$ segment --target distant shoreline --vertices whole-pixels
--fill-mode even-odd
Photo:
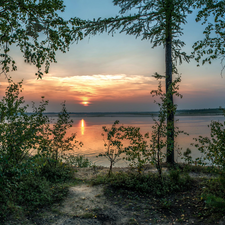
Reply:
[[[69,112],[69,115],[72,117],[150,117],[157,116],[158,114],[158,112]],[[217,108],[215,109],[199,109],[181,110],[177,110],[176,115],[177,116],[202,116],[219,115],[223,115],[223,111],[221,109]],[[55,117],[59,113],[55,112],[50,112],[48,113],[44,113],[44,115],[46,115],[50,117]],[[31,114],[33,113],[29,113],[27,114]]]

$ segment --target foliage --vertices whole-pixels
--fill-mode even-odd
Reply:
[[[187,148],[185,152],[183,152],[183,157],[181,158],[185,160],[185,163],[186,161],[188,165],[192,163],[193,162],[191,154],[192,153],[190,149],[191,148]]]
[[[1,1],[0,8],[0,46],[1,52],[0,56],[1,58],[0,63],[2,68],[2,72],[7,73],[10,69],[17,70],[16,63],[9,54],[12,46],[14,45],[18,46],[23,55],[25,62],[35,65],[38,70],[36,74],[38,77],[42,77],[43,73],[41,69],[42,65],[45,65],[44,71],[48,74],[50,63],[56,62],[55,54],[58,49],[64,53],[67,51],[72,40],[70,33],[70,26],[69,22],[60,17],[57,12],[63,12],[65,8],[63,4],[63,0],[44,0],[40,1],[34,0],[13,0],[15,1],[7,0],[5,1]],[[78,32],[76,41],[82,39],[82,33]],[[78,20],[74,17],[74,23],[78,25]]]
[[[195,141],[199,141],[195,145],[202,154],[202,158],[197,158],[196,163],[203,166],[210,165],[206,168],[212,173],[217,173],[218,177],[213,179],[209,179],[206,183],[206,187],[203,191],[202,196],[205,200],[207,205],[218,211],[222,210],[223,211],[225,207],[225,144],[224,146],[225,140],[225,121],[222,123],[218,121],[211,121],[211,124],[207,127],[210,127],[211,131],[210,137],[205,137],[199,136],[199,138],[194,138]],[[223,109],[224,114],[225,116],[225,112]]]
[[[44,133],[46,127],[49,127],[48,122],[48,118],[42,115],[48,102],[42,99],[40,106],[36,108],[33,103],[33,113],[27,113],[26,110],[28,106],[24,104],[24,98],[19,96],[22,90],[22,82],[16,83],[9,79],[9,85],[3,98],[0,103],[0,190],[0,197],[1,201],[0,208],[0,219],[1,223],[10,213],[17,211],[29,210],[30,211],[63,198],[68,190],[59,182],[64,182],[69,179],[73,178],[74,172],[73,168],[69,164],[63,163],[60,158],[56,157],[48,158],[53,152],[46,152],[46,148],[44,149],[46,154],[35,154],[35,150],[40,150],[39,144],[43,142],[43,138],[40,134]],[[58,143],[64,139],[59,139],[65,136],[66,129],[69,127],[67,123],[64,127],[63,122],[66,122],[67,114],[65,107],[64,110],[57,121],[54,131],[53,137],[56,137],[54,143]],[[33,149],[33,155],[30,154]]]
[[[60,160],[51,159],[44,157],[39,157],[38,155],[37,159],[39,168],[38,169],[38,174],[42,177],[44,177],[49,181],[53,183],[65,182],[66,181],[73,178],[74,174],[74,171],[69,164],[65,163],[64,163]]]
[[[84,168],[93,166],[92,165],[92,162],[87,158],[83,155],[77,155],[71,154],[67,154],[65,157],[66,162],[70,165],[73,166],[80,168]]]
[[[112,172],[112,167],[119,159],[120,154],[123,153],[123,146],[122,141],[123,137],[122,134],[122,130],[123,126],[121,126],[117,127],[117,126],[119,123],[119,122],[117,119],[112,126],[111,128],[106,128],[106,126],[101,127],[106,134],[107,137],[105,141],[104,136],[106,135],[103,133],[102,133],[105,149],[106,147],[106,151],[104,153],[100,153],[97,157],[105,157],[110,161],[109,176]]]
[[[197,22],[201,21],[202,25],[207,23],[207,25],[204,31],[205,39],[195,42],[193,46],[194,51],[193,54],[196,54],[196,58],[195,58],[198,63],[202,60],[202,64],[208,63],[211,64],[212,60],[216,59],[221,58],[221,62],[223,65],[225,51],[224,40],[224,29],[225,25],[224,14],[225,2],[222,0],[209,0],[205,1],[203,0],[199,0],[197,5],[200,9],[197,16],[196,20]],[[224,64],[222,69],[224,69]],[[211,21],[213,17],[213,21]]]
[[[167,133],[171,131],[170,127],[175,125],[173,125],[173,121],[166,124],[167,115],[168,111],[168,104],[169,99],[168,96],[171,92],[176,96],[182,98],[182,95],[178,93],[179,87],[178,83],[182,80],[178,77],[177,79],[173,81],[170,88],[167,92],[168,93],[163,93],[162,88],[161,82],[159,82],[158,89],[159,90],[154,90],[150,93],[154,96],[152,97],[157,96],[160,98],[160,102],[155,101],[155,102],[159,107],[160,108],[158,116],[158,120],[154,119],[155,124],[152,126],[153,130],[151,136],[150,152],[149,153],[150,159],[151,164],[155,165],[158,171],[160,176],[161,176],[162,171],[161,164],[164,158],[169,154],[174,154],[173,151],[167,152],[166,154],[162,152],[163,148],[167,146],[169,141],[171,141],[170,139],[166,139],[167,135]],[[187,134],[186,132],[180,131],[178,127],[175,127],[174,134],[176,138],[180,133]],[[170,112],[171,110],[175,115],[177,106],[173,103],[173,107],[169,108]],[[159,79],[162,77],[156,77]],[[174,158],[174,156],[171,157]]]
[[[206,205],[207,205],[212,208],[211,209],[215,211],[219,211],[224,212],[225,206],[225,180],[224,176],[221,176],[219,177],[207,180],[204,184],[206,188],[203,189],[202,194],[202,198],[205,199]]]
[[[203,159],[199,158],[197,160],[200,164],[205,165],[209,164],[210,165],[214,167],[214,169],[218,170],[219,173],[221,173],[225,174],[225,144],[224,146],[225,140],[225,121],[222,123],[213,120],[209,126],[211,130],[211,135],[210,133],[211,138],[199,136],[199,138],[194,138],[194,140],[200,142],[194,145],[197,147],[199,151],[203,154]]]
[[[113,174],[109,177],[101,178],[97,178],[97,180],[93,179],[92,184],[100,184],[102,181],[105,185],[106,184],[112,188],[133,191],[139,193],[142,195],[163,196],[176,192],[181,191],[187,190],[191,185],[191,181],[190,177],[181,177],[178,182],[173,180],[168,176],[163,176],[162,180],[158,175],[150,173],[148,174],[144,174],[126,173],[120,172],[122,173]]]
[[[83,31],[85,36],[106,32],[114,34],[118,29],[120,33],[124,32],[129,35],[135,35],[137,37],[141,36],[143,40],[148,40],[153,44],[152,48],[162,45],[165,49],[166,73],[164,77],[166,81],[166,92],[168,92],[167,99],[171,101],[167,101],[167,128],[169,132],[167,132],[167,152],[172,154],[167,154],[167,162],[174,164],[174,116],[172,108],[173,108],[173,93],[168,91],[170,90],[172,85],[172,73],[178,73],[176,66],[177,62],[182,63],[183,60],[189,63],[190,57],[186,53],[181,50],[185,43],[179,39],[183,34],[182,27],[186,22],[187,14],[192,13],[191,9],[194,1],[190,0],[168,0],[164,1],[144,0],[113,0],[114,5],[117,5],[121,8],[119,16],[103,19],[100,18],[86,21],[81,21],[78,27],[77,24],[77,19],[71,19],[72,31],[76,39],[78,31]],[[132,15],[124,16],[125,13],[129,13],[129,11],[132,11]]]
[[[129,144],[128,147],[123,148],[126,155],[126,156],[122,158],[130,162],[129,165],[130,166],[134,168],[137,168],[139,174],[140,173],[141,173],[143,169],[143,167],[148,161],[148,147],[147,140],[149,137],[149,133],[147,133],[143,135],[140,132],[140,128],[129,126],[127,127],[123,127],[122,129],[124,133],[124,138],[127,140],[129,140]]]
[[[147,132],[144,136],[140,133],[140,128],[138,128],[131,126],[126,127],[124,126],[119,126],[118,128],[119,121],[117,121],[119,120],[115,121],[111,128],[106,128],[104,125],[103,129],[106,133],[107,138],[107,142],[103,139],[105,143],[104,145],[106,148],[106,152],[104,153],[99,154],[99,156],[103,156],[107,158],[110,162],[109,176],[112,172],[112,166],[121,158],[119,158],[122,153],[125,153],[125,156],[122,158],[129,162],[129,166],[137,168],[139,173],[141,173],[143,166],[146,164],[147,160],[147,143],[146,138],[150,138]],[[123,140],[127,142],[125,147]],[[103,132],[102,136],[104,137],[105,135]]]
[[[162,1],[130,0],[113,0],[114,5],[121,8],[120,12],[120,16],[102,19],[101,18],[90,20],[80,20],[80,26],[77,26],[77,18],[71,19],[71,21],[73,28],[74,37],[77,37],[77,31],[84,30],[84,36],[93,35],[100,33],[107,32],[113,34],[118,30],[122,33],[125,33],[129,35],[133,35],[137,37],[141,36],[143,40],[148,40],[153,44],[153,48],[161,45],[165,46],[166,40],[167,21],[169,15],[172,11],[171,28],[172,40],[172,51],[174,61],[179,60],[180,64],[182,60],[189,61],[189,57],[186,53],[181,51],[181,48],[186,44],[177,38],[183,34],[182,30],[182,25],[186,23],[186,18],[188,14],[192,12],[190,8],[192,1],[180,1],[174,0]],[[129,15],[128,14],[131,10],[134,11]],[[126,13],[128,16],[124,16]]]
[[[78,142],[78,141],[74,139],[76,138],[76,134],[74,133],[70,135],[72,136],[66,137],[67,128],[68,129],[71,127],[73,122],[70,118],[65,106],[65,103],[62,104],[62,110],[58,115],[57,122],[53,125],[52,129],[49,123],[45,124],[43,129],[40,133],[39,135],[40,139],[38,150],[38,154],[42,155],[48,159],[49,166],[56,166],[55,163],[56,162],[63,159],[67,153],[75,148],[78,148],[77,144],[81,147],[83,146],[82,142]]]
[[[22,81],[17,84],[13,83],[13,81],[9,79],[9,85],[5,94],[3,98],[0,103],[0,119],[1,117],[0,126],[0,152],[3,157],[4,154],[7,158],[7,162],[20,163],[28,154],[31,149],[35,149],[37,144],[38,140],[37,134],[42,130],[42,126],[46,123],[47,119],[43,114],[43,113],[48,102],[42,99],[40,106],[36,109],[33,104],[33,114],[29,115],[26,112],[27,106],[23,106],[24,102],[24,97],[18,97],[19,93],[22,92]]]

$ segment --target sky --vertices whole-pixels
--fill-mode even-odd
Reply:
[[[114,36],[106,34],[102,34],[88,37],[81,41],[72,45],[69,52],[65,53],[57,52],[56,58],[58,64],[52,64],[49,73],[44,75],[40,81],[35,78],[36,67],[24,63],[22,55],[18,49],[14,48],[11,53],[17,64],[18,70],[10,73],[14,81],[18,82],[23,79],[23,94],[27,103],[33,101],[38,103],[43,95],[50,102],[47,111],[52,112],[56,112],[60,111],[62,102],[66,100],[66,105],[69,112],[114,112],[137,111],[157,111],[158,107],[154,102],[154,98],[150,95],[151,90],[157,89],[158,83],[152,76],[156,71],[160,74],[165,74],[164,51],[163,47],[157,47],[152,50],[152,44],[146,40],[136,39],[135,36],[130,36],[117,32]],[[182,99],[175,98],[175,103],[178,104],[178,109],[192,109],[225,107],[225,79],[221,75],[221,71],[222,67],[219,60],[215,60],[211,65],[206,64],[197,68],[197,63],[193,60],[189,63],[184,63],[178,66],[179,73],[181,74],[181,80],[179,93],[183,95]],[[65,0],[66,10],[61,16],[66,19],[73,17],[78,17],[82,19],[91,19],[100,17],[105,18],[118,15],[119,11],[119,7],[113,5],[112,0]],[[187,17],[188,22],[183,28],[184,35],[181,38],[186,44],[183,50],[189,54],[192,50],[192,46],[194,42],[203,38],[203,26],[199,23],[195,23],[195,13]],[[3,75],[0,75],[0,97],[2,97],[6,87],[7,83]]]

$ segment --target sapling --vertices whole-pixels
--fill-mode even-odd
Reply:
[[[110,176],[112,172],[112,168],[114,164],[120,160],[119,157],[124,151],[122,142],[123,138],[122,129],[123,131],[123,126],[116,126],[120,123],[119,122],[117,119],[113,124],[111,128],[108,128],[105,126],[102,127],[103,131],[107,134],[102,133],[104,144],[104,146],[106,150],[104,153],[100,153],[97,157],[106,157],[110,162],[110,166],[108,175]],[[106,136],[106,139],[103,138]]]
[[[218,121],[211,121],[211,124],[207,126],[210,127],[211,131],[210,136],[212,137],[205,137],[199,136],[199,138],[194,138],[195,141],[198,141],[197,145],[196,143],[195,145],[198,149],[203,155],[203,160],[197,159],[202,165],[206,165],[208,164],[221,173],[223,171],[224,175],[225,173],[225,121],[222,123]],[[225,112],[223,109],[224,115],[225,117]]]
[[[72,127],[73,120],[70,120],[70,118],[69,114],[66,109],[65,103],[66,102],[62,103],[62,110],[58,115],[57,122],[53,125],[52,129],[49,123],[45,124],[45,126],[40,135],[42,137],[40,142],[39,144],[38,153],[42,155],[47,157],[49,164],[52,165],[51,161],[52,159],[55,163],[56,166],[56,162],[61,160],[66,157],[66,153],[70,151],[72,151],[76,148],[80,147],[84,144],[83,143],[76,140],[76,135],[77,134],[73,133],[68,137],[66,137],[67,130]]]
[[[31,149],[35,149],[38,142],[38,138],[37,134],[42,130],[42,126],[48,121],[47,117],[43,115],[43,113],[48,103],[43,97],[39,107],[37,108],[33,105],[33,113],[28,115],[27,110],[28,105],[24,105],[24,97],[19,96],[22,91],[22,81],[16,84],[10,79],[8,79],[9,85],[6,90],[5,95],[0,102],[0,152],[1,157],[4,155],[7,159],[7,163],[12,162],[18,164],[27,156]]]
[[[125,152],[126,156],[122,159],[124,159],[130,162],[129,166],[137,168],[139,174],[142,172],[143,168],[147,161],[147,159],[146,155],[148,151],[148,147],[147,140],[149,137],[149,133],[147,133],[143,135],[140,132],[140,128],[129,126],[127,127],[123,127],[124,134],[124,138],[126,138],[126,140],[129,140],[129,144],[128,147],[125,148]]]
[[[167,115],[168,111],[168,105],[169,105],[168,101],[170,101],[168,97],[171,93],[176,96],[182,98],[182,95],[178,93],[179,88],[178,84],[181,80],[179,76],[177,79],[173,81],[167,93],[163,93],[162,88],[161,82],[159,80],[158,90],[154,90],[150,93],[154,96],[159,96],[161,102],[154,101],[159,107],[160,108],[158,116],[158,120],[154,119],[155,124],[152,126],[153,130],[151,136],[151,141],[149,155],[149,159],[151,164],[155,165],[158,171],[160,177],[161,177],[162,171],[162,167],[161,165],[163,160],[167,155],[168,154],[173,154],[167,152],[167,154],[163,153],[162,150],[164,148],[168,145],[167,133],[172,129],[169,129],[170,123],[166,123]],[[186,132],[180,131],[178,127],[175,127],[174,134],[176,138],[180,132],[181,133],[187,134]],[[172,108],[169,109],[171,111],[175,114],[177,106],[176,104],[173,104]],[[157,74],[155,75],[156,79],[160,79],[163,77]],[[170,125],[173,126],[173,124]]]

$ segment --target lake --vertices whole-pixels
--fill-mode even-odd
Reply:
[[[91,117],[81,117],[83,116],[75,117],[71,116],[71,118],[74,122],[73,123],[73,127],[68,131],[68,135],[72,133],[77,133],[77,141],[82,141],[84,145],[80,148],[75,150],[74,153],[77,154],[84,155],[94,163],[97,165],[109,166],[109,161],[104,157],[100,157],[96,158],[96,154],[97,155],[104,152],[104,143],[102,135],[103,131],[102,126],[111,127],[115,120],[119,120],[121,125],[127,126],[131,126],[140,127],[140,130],[143,134],[147,132],[151,134],[152,128],[151,128],[154,123],[152,117]],[[203,116],[176,116],[175,120],[180,120],[174,124],[177,126],[183,131],[189,133],[189,136],[181,134],[176,138],[175,149],[177,149],[178,144],[180,148],[182,148],[181,152],[185,151],[189,147],[192,151],[192,157],[195,158],[199,157],[200,155],[199,151],[194,147],[189,144],[195,142],[192,138],[196,138],[200,135],[204,137],[206,136],[210,137],[210,128],[206,125],[209,125],[212,120],[223,122],[224,120],[224,115],[216,115],[208,116]],[[118,167],[123,167],[128,165],[128,163],[122,160],[121,160],[114,165]],[[178,155],[175,151],[175,159],[178,163],[182,161]],[[55,117],[51,117],[51,119],[56,119]]]

